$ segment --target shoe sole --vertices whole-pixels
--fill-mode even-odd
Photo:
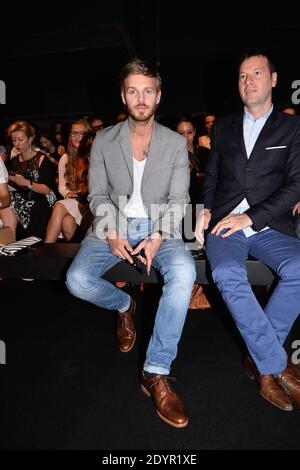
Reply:
[[[122,350],[119,346],[119,350],[123,353],[127,353],[131,351],[135,344],[136,338],[136,330],[135,332],[133,342],[130,348],[125,350]],[[136,303],[134,300],[134,306],[132,314],[133,317],[135,315],[136,307]]]
[[[188,418],[186,421],[186,422],[180,424],[176,424],[173,422],[169,420],[160,413],[156,407],[156,411],[159,417],[168,424],[173,427],[178,428],[183,428],[187,426],[189,422]],[[151,394],[149,392],[143,385],[144,384],[140,384],[141,389],[144,394],[150,398],[151,398]]]
[[[298,406],[297,405],[293,399],[292,395],[288,388],[282,384],[281,386],[285,393],[289,396],[291,403],[292,407],[293,405],[297,411],[300,412],[300,407]]]
[[[260,390],[259,391],[260,395],[267,401],[270,403],[274,406],[282,410],[282,411],[286,411],[288,412],[293,410],[293,406],[292,403],[290,408],[284,408],[280,406],[266,397],[266,396],[262,394]],[[259,384],[257,382],[256,378],[253,374],[252,372],[245,368],[245,371],[247,375],[251,380],[256,381],[257,385],[259,386]]]

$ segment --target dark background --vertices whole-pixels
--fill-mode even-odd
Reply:
[[[297,45],[299,41],[300,26],[269,21],[259,22],[257,12],[252,12],[254,20],[248,24],[237,20],[231,23],[226,20],[211,23],[216,5],[190,1],[187,5],[159,0],[150,1],[138,0],[124,1],[113,0],[109,1],[87,2],[55,1],[35,4],[6,5],[6,14],[1,18],[0,41],[0,79],[6,82],[6,105],[0,107],[3,123],[22,117],[29,120],[59,119],[66,120],[85,114],[98,113],[112,120],[122,109],[118,85],[118,76],[123,65],[136,55],[154,62],[159,66],[163,81],[163,98],[158,112],[163,116],[181,110],[197,113],[208,112],[223,113],[230,112],[240,106],[236,80],[236,64],[242,51],[254,47],[263,48],[270,52],[279,71],[279,82],[273,99],[277,105],[291,104],[292,82],[300,78]],[[245,11],[245,17],[250,18],[249,12]],[[209,15],[204,7],[210,7]]]

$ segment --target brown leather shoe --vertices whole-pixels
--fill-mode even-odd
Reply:
[[[198,284],[194,284],[192,290],[191,296],[188,309],[207,309],[211,308],[211,305],[207,298],[202,286]]]
[[[178,395],[174,391],[171,386],[170,381],[172,378],[166,375],[157,375],[150,379],[146,378],[143,371],[141,375],[141,389],[146,395],[152,398],[156,407],[156,410],[161,419],[173,427],[180,428],[186,427],[188,423],[188,418],[182,401]]]
[[[275,406],[285,411],[292,411],[293,407],[290,400],[288,395],[278,386],[272,375],[261,375],[256,366],[249,356],[246,356],[244,363],[244,367],[246,372],[250,379],[254,380],[255,379],[259,386],[261,396],[269,402]]]
[[[292,368],[293,371],[297,379],[300,379],[300,365],[298,364],[296,364],[292,362],[292,358],[291,357],[288,359],[288,363],[287,365]]]
[[[279,385],[284,391],[290,397],[291,401],[297,410],[300,411],[300,378],[296,374],[289,360],[286,368],[279,374],[274,375],[274,378]]]
[[[116,331],[119,348],[121,352],[126,353],[130,351],[133,347],[135,343],[136,337],[136,332],[134,324],[133,318],[136,308],[136,303],[134,299],[131,299],[130,307],[128,311],[124,313],[119,313],[118,311],[118,316],[117,331]]]

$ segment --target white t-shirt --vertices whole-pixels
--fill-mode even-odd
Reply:
[[[125,213],[128,218],[148,218],[148,215],[144,208],[141,195],[141,185],[146,159],[139,161],[133,157],[133,174],[134,178],[133,187],[133,193],[126,206],[124,210]]]
[[[1,157],[0,158],[0,184],[7,183],[8,181],[8,173],[5,165]]]

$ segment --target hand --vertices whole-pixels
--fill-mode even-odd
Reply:
[[[200,213],[196,224],[195,233],[196,238],[199,243],[200,243],[201,247],[204,245],[204,230],[207,230],[209,223],[211,219],[211,214],[209,210],[207,209],[203,209]]]
[[[253,223],[249,216],[244,213],[240,214],[230,214],[220,220],[212,229],[211,233],[219,236],[223,230],[227,229],[226,233],[222,234],[222,237],[225,238],[238,231],[245,228],[250,227]]]
[[[131,264],[133,264],[133,260],[130,256],[130,252],[132,252],[132,248],[129,243],[127,239],[123,238],[116,230],[109,230],[107,234],[107,240],[109,244],[111,252],[116,256],[124,260],[128,260]]]
[[[9,176],[10,181],[14,182],[19,186],[23,186],[27,187],[30,182],[29,180],[24,177],[25,176],[18,174],[13,175],[15,176]]]
[[[294,207],[292,212],[294,216],[295,215],[300,213],[300,202],[298,202]]]
[[[141,242],[136,247],[132,252],[133,255],[137,255],[141,262],[146,266],[148,275],[150,272],[153,258],[154,258],[158,251],[162,243],[162,236],[158,233],[153,233],[152,235]],[[145,257],[139,254],[142,249],[144,250]]]

